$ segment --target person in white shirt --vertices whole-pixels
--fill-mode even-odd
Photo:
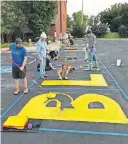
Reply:
[[[47,77],[45,73],[46,60],[47,50],[48,49],[46,39],[47,37],[45,33],[43,32],[40,36],[40,38],[37,44],[37,52],[40,63],[40,69],[41,79],[44,79],[44,77]]]

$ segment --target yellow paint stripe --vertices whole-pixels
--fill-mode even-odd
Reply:
[[[91,80],[86,80],[88,81],[84,80],[47,80],[43,81],[42,85],[53,86],[61,86],[65,85],[76,86],[74,85],[79,86],[106,86],[107,88],[108,85],[104,78],[102,74],[90,74]]]

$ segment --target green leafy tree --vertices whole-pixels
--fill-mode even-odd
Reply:
[[[73,24],[72,18],[68,15],[67,16],[67,28],[72,28],[72,24]]]
[[[119,3],[119,4],[112,5],[111,8],[107,9],[100,13],[101,18],[100,16],[101,23],[106,23],[104,24],[108,23],[110,26],[111,31],[114,32],[118,32],[121,25],[123,25],[127,27],[128,27],[128,3],[124,3],[124,4]]]
[[[122,38],[124,38],[128,37],[128,28],[126,26],[122,25],[121,25],[119,29],[119,33]]]
[[[108,25],[102,24],[98,24],[100,25],[93,25],[91,28],[94,34],[98,37],[103,37],[107,32]]]
[[[88,16],[84,15],[83,16],[83,24],[82,21],[82,12],[80,11],[76,13],[73,13],[72,18],[73,16],[73,29],[79,27],[81,27],[84,32],[86,29],[86,25]]]
[[[7,41],[10,42],[12,34],[13,34],[16,28],[22,29],[24,27],[25,23],[25,17],[22,12],[21,10],[20,10],[16,7],[15,7],[11,1],[2,1],[1,4],[1,32],[2,34],[5,33],[7,34]],[[4,40],[3,37],[2,35],[2,40]]]
[[[88,26],[90,26],[94,25],[94,16],[93,15],[89,17],[91,18],[88,19]]]
[[[26,17],[26,21],[29,28],[32,29],[36,36],[39,36],[42,31],[43,31],[47,32],[49,28],[51,25],[52,19],[54,18],[56,10],[57,2],[55,1],[19,1],[15,2],[15,5],[23,12]]]

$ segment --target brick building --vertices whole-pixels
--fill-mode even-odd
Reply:
[[[61,33],[66,32],[67,28],[67,0],[58,0],[57,3],[57,12],[54,19],[53,20],[51,24],[51,27],[48,33],[48,35],[54,36],[54,35],[56,31],[56,37],[59,38],[60,34]]]

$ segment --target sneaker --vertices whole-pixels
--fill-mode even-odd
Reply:
[[[65,80],[68,80],[68,77],[65,77]]]
[[[47,75],[44,75],[44,77],[47,77]]]
[[[100,68],[97,66],[93,66],[93,68]]]
[[[57,78],[60,80],[62,80],[62,77]]]
[[[53,70],[57,69],[53,67],[52,70]]]

